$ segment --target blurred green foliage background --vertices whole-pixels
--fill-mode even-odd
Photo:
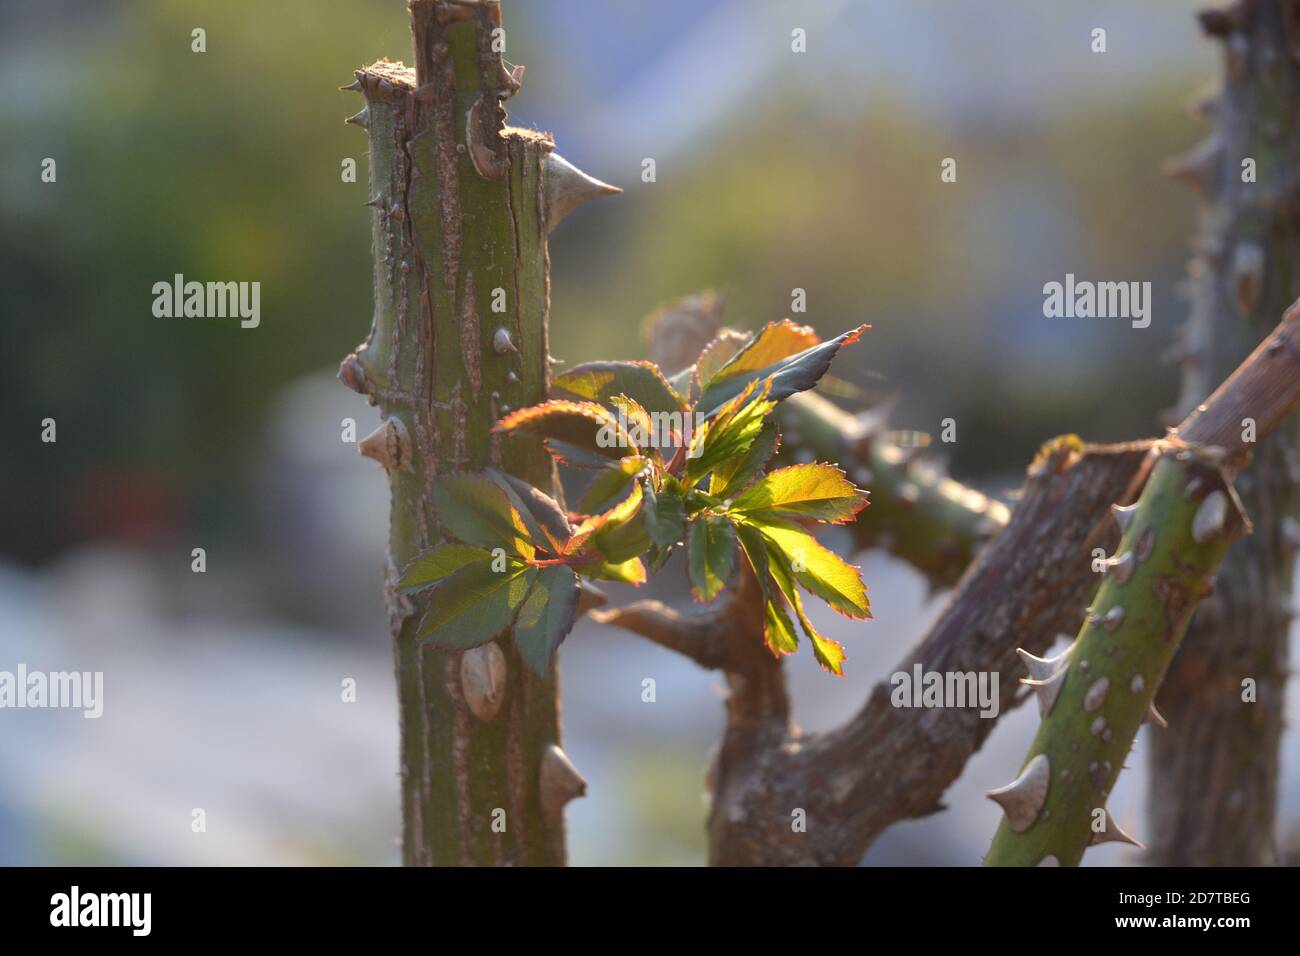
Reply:
[[[569,159],[628,190],[623,198],[588,208],[554,237],[553,351],[566,361],[641,355],[636,322],[657,303],[708,286],[727,291],[732,322],[749,327],[788,315],[792,287],[808,289],[808,320],[827,333],[867,320],[876,328],[837,370],[873,395],[901,394],[897,426],[934,430],[940,417],[957,417],[956,471],[968,475],[1017,471],[1040,440],[1071,429],[1102,440],[1146,435],[1174,393],[1175,375],[1157,360],[1183,310],[1173,296],[1192,222],[1193,198],[1160,178],[1159,163],[1199,135],[1181,104],[1214,66],[1212,49],[1197,36],[1189,3],[1095,4],[858,4],[818,0],[795,12],[777,4],[584,2],[506,3],[509,59],[529,65],[523,93],[511,103],[512,121],[552,129]],[[336,91],[353,68],[381,55],[409,59],[409,33],[401,0],[192,3],[10,3],[1,15],[5,98],[0,103],[0,299],[7,370],[0,387],[13,461],[3,472],[2,548],[20,560],[42,561],[74,541],[104,535],[150,540],[189,525],[256,541],[243,501],[258,430],[277,391],[300,374],[328,368],[366,333],[370,305],[364,133],[340,123],[357,98]],[[1156,322],[1143,332],[1114,321],[1049,322],[1040,315],[1041,284],[1065,274],[1155,282]],[[255,331],[222,321],[154,319],[150,286],[179,272],[188,278],[261,281],[263,321]],[[35,455],[44,416],[82,437],[52,455]],[[1088,51],[1088,24],[1110,26],[1109,52]],[[789,53],[789,23],[811,31],[808,54]],[[958,158],[958,183],[939,182],[939,159]],[[44,156],[58,160],[58,184],[39,183]],[[342,183],[339,163],[357,158],[361,182]],[[641,157],[657,158],[657,183],[640,182]],[[190,52],[193,27],[207,30],[207,53]]]

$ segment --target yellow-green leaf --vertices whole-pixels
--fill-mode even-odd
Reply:
[[[843,662],[846,658],[842,645],[818,632],[805,612],[801,597],[795,584],[790,565],[785,556],[770,542],[766,542],[766,550],[770,560],[769,567],[772,579],[783,596],[794,610],[803,631],[813,645],[814,655],[820,666],[838,676],[843,676]]]
[[[775,407],[775,403],[768,399],[772,381],[766,379],[761,383],[754,381],[720,409],[715,417],[697,430],[688,453],[686,468],[687,481],[691,484],[698,481],[719,465],[747,451],[761,433],[766,417]]]
[[[709,378],[704,378],[704,368],[701,364],[701,381],[705,385],[764,369],[784,359],[817,345],[820,341],[819,337],[811,327],[798,325],[788,318],[779,322],[769,323],[742,349]]]
[[[752,335],[725,328],[710,342],[705,346],[695,364],[695,382],[708,384],[720,369],[742,349],[752,341]]]
[[[736,494],[762,470],[776,453],[780,445],[780,437],[774,421],[767,419],[751,445],[744,453],[724,460],[714,468],[710,477],[709,492],[712,496],[724,499]]]
[[[657,366],[644,361],[630,362],[605,361],[586,363],[577,366],[555,377],[551,384],[552,390],[603,404],[610,404],[613,397],[622,394],[631,398],[648,411],[655,412],[684,411],[684,404],[681,398],[669,384]]]
[[[771,650],[778,655],[795,653],[798,646],[798,638],[791,620],[779,601],[773,598],[767,598],[764,607],[764,635],[765,641]]]
[[[628,456],[599,471],[577,506],[584,514],[594,514],[610,508],[629,493],[634,479],[648,463],[649,459],[639,456]]]
[[[773,576],[768,553],[769,545],[756,529],[746,524],[737,524],[735,529],[741,545],[763,593],[765,604],[764,638],[767,645],[775,655],[792,654],[798,649],[798,638],[786,610],[787,602],[779,585]]]
[[[596,566],[594,571],[587,575],[598,579],[617,581],[638,586],[647,580],[647,573],[644,565],[639,557],[618,563],[606,562]]]
[[[763,517],[783,517],[812,518],[822,522],[839,523],[849,520],[867,504],[867,494],[848,481],[843,471],[832,465],[820,463],[794,464],[775,470],[757,481],[735,498],[729,509],[731,513]]]
[[[825,601],[838,612],[855,619],[866,619],[871,617],[866,590],[857,567],[850,565],[833,552],[823,546],[809,533],[789,522],[764,519],[750,522],[784,559],[794,576],[802,586]]]

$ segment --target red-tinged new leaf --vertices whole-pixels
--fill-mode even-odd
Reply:
[[[552,400],[542,404],[516,410],[502,418],[494,428],[501,432],[528,432],[600,457],[618,459],[634,453],[635,449],[628,435],[615,416],[602,406],[593,402],[579,402]]]
[[[705,515],[691,522],[688,540],[688,568],[694,597],[697,601],[710,602],[721,592],[735,568],[737,538],[735,528],[729,520],[719,516]]]
[[[608,563],[621,564],[645,552],[651,545],[643,514],[644,497],[641,483],[637,481],[628,497],[604,513],[587,518],[576,527],[567,549],[570,554],[583,550],[595,550]]]
[[[601,513],[588,517],[575,527],[573,538],[584,540],[597,533],[608,528],[616,527],[626,522],[638,513],[643,503],[643,494],[641,486],[638,481],[633,486],[630,494],[615,506]]]
[[[480,645],[497,637],[509,627],[527,595],[536,573],[523,564],[510,563],[504,572],[494,570],[492,559],[466,565],[446,578],[430,592],[428,607],[417,626],[416,639],[443,649],[466,649]]]
[[[818,521],[836,524],[851,520],[867,503],[867,493],[855,487],[838,467],[820,463],[794,464],[775,470],[757,481],[736,497],[728,510],[734,514],[762,518],[810,518]]]
[[[651,454],[658,462],[660,448],[672,446],[672,436],[669,429],[661,430],[646,409],[633,399],[621,394],[611,398],[610,403],[618,410],[620,423],[626,430],[629,439],[640,454]],[[675,415],[680,419],[682,412],[661,414]]]
[[[520,609],[514,624],[514,639],[524,661],[536,673],[544,678],[549,674],[554,653],[573,627],[579,595],[578,579],[573,570],[563,565],[553,565],[540,570],[531,591]]]
[[[432,497],[439,521],[449,534],[466,544],[488,549],[503,548],[510,554],[525,559],[533,559],[535,550],[524,522],[504,490],[488,478],[474,474],[460,474],[439,478],[432,489]]]

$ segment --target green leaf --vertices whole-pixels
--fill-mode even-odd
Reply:
[[[720,593],[734,571],[737,539],[736,530],[730,521],[721,516],[705,515],[691,522],[688,543],[688,567],[694,596],[697,601],[710,602]]]
[[[785,517],[810,518],[829,523],[839,523],[849,520],[867,504],[867,495],[847,480],[843,471],[833,465],[818,463],[793,465],[775,470],[757,481],[735,498],[729,509],[730,513],[761,517]]]
[[[784,607],[787,603],[779,586],[772,573],[767,543],[755,528],[745,524],[734,526],[742,547],[763,593],[765,601],[765,622],[764,637],[769,649],[778,655],[795,653],[798,646],[798,637]]]
[[[632,493],[623,501],[608,511],[588,518],[577,527],[571,540],[571,546],[581,546],[589,542],[609,563],[620,564],[649,550],[651,543],[642,514],[644,500],[642,485],[638,482],[633,485]]]
[[[643,503],[643,493],[641,483],[635,482],[632,487],[631,493],[624,499],[606,511],[587,517],[575,528],[571,541],[575,544],[581,544],[595,534],[608,527],[615,527],[629,520],[638,513]]]
[[[588,576],[596,579],[617,581],[638,586],[647,580],[646,569],[639,557],[618,563],[606,562],[593,566],[591,572],[585,572]]]
[[[397,585],[397,589],[403,593],[413,593],[439,581],[468,564],[478,561],[491,561],[491,552],[479,548],[456,544],[443,544],[421,553],[414,558],[407,567]]]
[[[553,440],[595,455],[615,459],[634,453],[635,449],[624,428],[608,410],[596,403],[553,400],[545,403],[517,410],[502,418],[495,427],[496,431],[508,433],[522,431],[538,435],[548,440],[548,445]]]
[[[847,658],[842,644],[824,636],[809,627],[806,631],[813,645],[815,660],[826,670],[837,676],[844,676],[843,663]]]
[[[761,433],[766,417],[775,407],[775,403],[767,399],[771,381],[766,379],[761,385],[754,381],[723,407],[711,421],[705,422],[692,443],[686,462],[686,475],[688,483],[692,485],[719,465],[747,451]]]
[[[654,574],[659,572],[667,562],[673,552],[675,545],[665,548],[653,548],[649,554],[649,573]]]
[[[764,609],[764,638],[770,649],[776,654],[793,654],[798,648],[798,638],[794,626],[781,601],[771,598],[765,598]]]
[[[796,588],[789,561],[768,541],[767,552],[770,560],[769,567],[772,577],[784,598],[793,608],[803,631],[813,645],[814,655],[820,666],[838,676],[843,676],[842,662],[847,658],[841,644],[818,633],[805,612],[801,596]]]
[[[810,534],[793,523],[772,519],[748,521],[772,546],[772,554],[779,556],[802,586],[825,601],[835,610],[851,618],[866,619],[871,617],[867,595],[857,567],[848,564],[836,554],[823,546]]]
[[[612,507],[628,493],[635,478],[648,463],[649,459],[639,456],[629,456],[601,469],[579,502],[578,508],[584,513],[589,514],[597,513]]]
[[[647,531],[652,542],[661,549],[666,549],[679,542],[683,536],[685,521],[684,501],[680,495],[666,488],[656,492],[648,480],[644,490],[646,499],[645,510],[645,519]]]
[[[552,379],[552,390],[602,404],[610,404],[614,397],[621,394],[631,398],[649,412],[680,412],[685,410],[685,403],[664,377],[657,366],[645,361],[631,362],[610,361],[583,363]]]
[[[640,453],[652,453],[658,461],[660,448],[670,446],[672,442],[671,433],[671,418],[668,423],[660,419],[652,419],[650,413],[633,399],[621,394],[611,398],[611,404],[618,410],[620,423],[626,431],[630,441]],[[657,415],[676,416],[679,420],[684,413],[680,412],[656,413]]]
[[[767,419],[758,435],[748,449],[742,454],[723,460],[714,468],[710,477],[709,493],[718,498],[724,499],[734,495],[748,484],[770,461],[780,446],[780,436],[774,421]]]
[[[562,565],[554,565],[542,569],[537,575],[536,580],[515,621],[514,638],[524,661],[533,671],[544,678],[549,674],[552,658],[559,645],[571,630],[575,621],[579,592],[577,576],[572,569]]]
[[[490,641],[505,631],[524,602],[536,574],[525,565],[512,561],[504,572],[493,571],[491,559],[464,566],[446,578],[431,591],[429,605],[417,627],[416,638],[421,642],[448,649],[467,649]]]
[[[632,517],[627,520],[608,527],[592,535],[591,541],[594,546],[603,556],[607,562],[618,564],[642,555],[650,548],[652,543],[646,525],[644,508],[640,508]]]
[[[741,371],[734,375],[727,375],[729,364],[720,370],[713,383],[707,386],[696,406],[696,411],[710,416],[746,388],[751,381],[772,379],[770,399],[778,402],[797,392],[812,388],[828,369],[832,360],[842,346],[855,342],[868,327],[864,325],[832,339],[782,359],[761,369]],[[731,362],[738,362],[745,353],[741,351]]]
[[[528,482],[496,469],[490,468],[483,473],[505,491],[511,503],[521,515],[535,544],[553,540],[562,544],[572,535],[572,527],[567,517],[557,501]]]
[[[601,469],[607,467],[612,460],[619,460],[603,453],[597,453],[563,441],[552,438],[546,438],[544,442],[546,448],[557,462],[578,468],[587,469]],[[636,450],[629,442],[628,451],[634,454]]]
[[[535,550],[522,518],[502,489],[488,478],[472,474],[460,474],[438,478],[432,489],[432,497],[441,525],[454,537],[466,544],[492,549],[499,547],[516,556],[526,559],[534,558]]]

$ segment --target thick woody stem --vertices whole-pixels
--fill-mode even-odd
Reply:
[[[1243,440],[1242,417],[1256,420],[1260,437],[1269,433],[1300,403],[1300,307],[1294,305],[1277,329],[1214,394],[1185,420],[1174,437],[1156,447],[1160,459],[1135,506],[1115,510],[1124,535],[1116,552],[1105,564],[1106,576],[1073,646],[1050,662],[1031,658],[1043,721],[1016,781],[989,794],[1006,812],[985,862],[989,865],[1076,865],[1090,843],[1129,838],[1118,830],[1104,807],[1140,726],[1152,712],[1155,695],[1199,602],[1213,590],[1213,577],[1233,540],[1250,529],[1231,482],[1254,442]]]
[[[500,51],[501,10],[497,0],[410,0],[416,69],[383,60],[355,73],[367,106],[350,121],[369,132],[375,304],[369,337],[340,366],[340,379],[379,407],[387,423],[361,450],[386,466],[391,488],[390,541],[386,594],[399,689],[404,862],[410,865],[560,864],[565,858],[562,802],[581,792],[559,749],[558,691],[554,673],[542,679],[523,666],[513,641],[506,639],[465,654],[417,644],[413,607],[393,588],[400,572],[414,556],[442,539],[430,491],[439,474],[496,466],[548,492],[558,491],[550,458],[535,438],[501,438],[490,430],[504,410],[543,401],[547,388],[548,232],[570,207],[566,163],[559,177],[549,135],[506,127],[503,103],[519,89],[522,70],[506,71]]]

